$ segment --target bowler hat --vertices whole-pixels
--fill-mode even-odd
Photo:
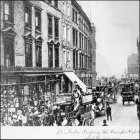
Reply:
[[[106,123],[106,120],[104,118],[103,123]]]

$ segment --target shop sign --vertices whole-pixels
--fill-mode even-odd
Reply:
[[[87,95],[83,96],[83,103],[91,102],[92,100],[92,95]]]
[[[86,73],[81,73],[81,77],[91,77],[93,76],[89,73],[85,74]]]
[[[58,101],[56,102],[67,102],[71,101],[71,96],[70,96],[61,95],[57,96],[56,100]]]

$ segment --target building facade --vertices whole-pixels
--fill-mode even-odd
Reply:
[[[93,23],[91,26],[91,21],[90,23],[89,19],[85,13],[82,9],[80,5],[74,0],[75,1],[71,1],[72,9],[72,30],[73,56],[73,69],[75,73],[86,85],[86,86],[91,87],[94,85],[94,79],[96,79],[96,73],[95,60],[96,54],[95,56],[96,51],[95,32],[95,28]]]
[[[1,91],[3,94],[8,93],[13,93],[15,97],[18,97],[19,104],[29,105],[31,100],[38,102],[40,98],[41,99],[46,100],[48,104],[55,103],[58,97],[64,93],[71,93],[74,87],[74,82],[79,83],[82,88],[92,87],[96,79],[96,56],[95,27],[91,23],[87,16],[78,3],[74,0],[69,1],[47,0],[33,1],[27,0],[29,1],[1,1],[1,30],[0,34],[1,52]],[[3,107],[7,107],[4,104]]]
[[[137,54],[133,54],[129,56],[127,62],[127,66],[128,66],[127,70],[128,78],[134,78],[135,79],[136,78],[137,80],[139,72],[138,71],[138,55]]]

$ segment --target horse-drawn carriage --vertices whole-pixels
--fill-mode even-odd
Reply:
[[[129,104],[131,100],[132,101],[135,102],[134,95],[135,94],[133,85],[130,83],[128,83],[124,85],[122,89],[121,96],[122,94],[122,100],[123,106],[126,101],[127,101]]]
[[[77,126],[93,126],[94,124],[94,119],[92,110],[92,106],[90,105],[85,106],[87,107],[82,106],[78,106],[80,107],[76,110],[72,110],[74,111],[68,112],[66,113],[66,117],[68,122],[67,125],[70,126],[74,125]]]
[[[80,95],[76,92],[71,95],[71,102],[69,102],[69,104],[64,103],[60,105],[59,103],[59,105],[61,109],[62,111],[63,109],[63,121],[64,119],[66,123],[63,124],[66,126],[80,126],[84,125],[89,126],[93,126],[94,124],[94,113],[92,109],[92,105],[91,105],[93,101],[93,97],[92,93],[86,93],[82,95]]]
[[[115,97],[117,97],[117,93],[116,92],[115,87],[109,87],[111,86],[107,87],[108,89],[108,94],[106,96],[106,102],[107,102],[111,104],[116,103],[117,102],[117,98]]]

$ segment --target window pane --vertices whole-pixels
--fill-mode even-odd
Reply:
[[[75,68],[75,50],[73,50],[73,68]]]
[[[41,12],[36,12],[36,29],[40,31],[41,31]]]
[[[10,66],[14,66],[14,57],[15,59],[14,52],[14,44],[13,40],[5,38],[4,41],[4,50],[5,62],[5,66],[9,67]]]
[[[41,60],[42,56],[41,53],[42,49],[41,51],[41,46],[36,46],[36,65],[37,67],[41,67],[42,65],[42,58]]]
[[[36,26],[38,26],[38,16],[36,16]]]
[[[27,12],[26,14],[25,12],[25,23],[28,23],[28,17],[29,17]]]
[[[48,55],[49,59],[48,57],[49,63],[49,67],[53,67],[53,48],[50,44],[49,46],[49,50]]]
[[[12,22],[13,20],[13,15],[12,17],[13,13],[12,15],[13,10],[12,3],[11,1],[6,1],[4,4],[4,20]]]
[[[26,62],[26,67],[32,67],[32,45],[30,44],[26,44],[25,47],[25,62],[26,60],[25,64]]]
[[[25,26],[31,28],[31,9],[30,8],[26,6],[25,9],[25,24],[26,22]]]
[[[9,8],[9,4],[7,3],[5,3],[5,14],[8,15],[9,15],[9,10],[10,12]]]
[[[59,67],[59,48],[55,48],[55,67]]]
[[[48,0],[49,3],[52,3],[52,0]]]
[[[54,0],[54,6],[58,8],[58,0]]]
[[[73,8],[73,17],[72,18],[74,22],[75,20],[75,10]]]
[[[70,41],[70,28],[69,27],[67,28],[68,36],[67,34],[68,38],[68,41]]]
[[[73,45],[75,45],[75,29],[73,27]]]
[[[63,25],[63,39],[66,39],[66,25]]]
[[[55,38],[57,38],[58,40],[59,34],[59,20],[55,18]]]
[[[52,35],[52,16],[49,15],[48,18],[48,34],[51,35]]]

